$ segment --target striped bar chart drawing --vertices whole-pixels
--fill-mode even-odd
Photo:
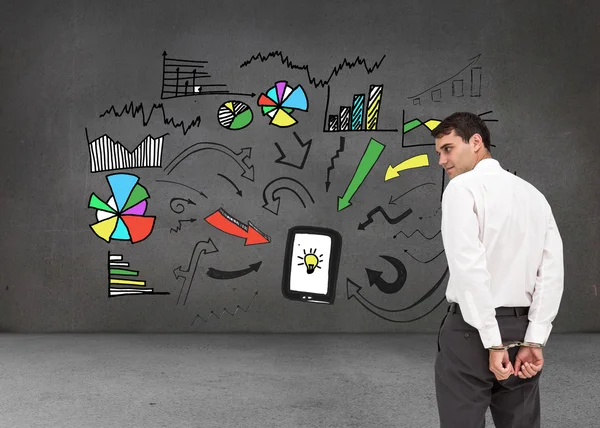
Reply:
[[[477,65],[482,54],[480,54],[468,60],[468,64],[455,74],[444,80],[408,98],[412,100],[414,105],[420,105],[424,102],[430,100],[433,102],[442,102],[444,99],[443,94],[449,95],[453,98],[445,98],[448,100],[454,98],[461,98],[466,96],[475,97],[481,97],[482,67]]]
[[[339,107],[339,114],[329,114],[330,86],[327,87],[327,98],[323,132],[370,132],[374,131],[383,132],[398,132],[398,129],[381,129],[379,126],[379,118],[383,93],[383,85],[370,85],[368,94],[354,94],[351,105]]]
[[[106,134],[90,142],[88,137],[88,144],[90,157],[91,173],[123,169],[154,167],[161,167],[164,137],[166,134],[156,138],[149,135],[131,152],[119,142],[114,140]]]
[[[162,295],[171,294],[168,292],[156,292],[154,289],[146,287],[146,281],[137,279],[140,271],[129,269],[129,262],[123,261],[123,255],[119,254],[111,254],[109,250],[108,255],[108,297],[116,297],[128,295],[142,295],[157,294]]]

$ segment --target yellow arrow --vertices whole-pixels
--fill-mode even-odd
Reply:
[[[384,181],[387,181],[394,178],[398,177],[400,171],[427,166],[429,166],[428,154],[421,154],[408,159],[399,164],[394,168],[391,164],[387,169]]]

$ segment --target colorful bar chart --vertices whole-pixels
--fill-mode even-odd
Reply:
[[[398,132],[398,129],[380,129],[379,122],[383,92],[383,85],[370,85],[368,94],[368,98],[365,94],[354,94],[351,106],[341,106],[339,109],[339,114],[329,114],[330,87],[328,87],[324,126],[323,132],[370,132],[374,131],[381,132]]]
[[[129,269],[129,262],[123,261],[123,255],[119,254],[111,254],[109,250],[108,255],[108,297],[115,297],[129,295],[156,294],[171,294],[168,292],[155,292],[154,289],[146,287],[146,281],[137,279],[131,279],[131,277],[138,277],[140,271]],[[123,275],[126,279],[118,277]]]

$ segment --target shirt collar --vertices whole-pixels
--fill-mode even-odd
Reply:
[[[500,168],[500,164],[498,163],[500,162],[495,159],[491,158],[486,158],[478,162],[474,169],[485,169],[496,168]]]

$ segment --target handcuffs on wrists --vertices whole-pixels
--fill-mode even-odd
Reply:
[[[517,342],[507,342],[507,344],[502,346],[493,346],[486,349],[498,351],[502,350],[506,350],[513,347],[522,346],[541,348],[543,345],[538,343],[526,342],[521,342],[515,341]]]

